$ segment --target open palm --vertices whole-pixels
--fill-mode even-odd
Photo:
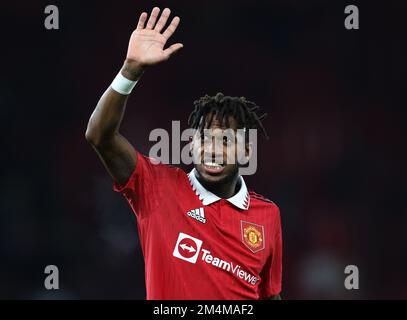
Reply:
[[[164,48],[167,41],[175,31],[180,21],[179,17],[174,17],[166,29],[162,32],[171,12],[169,8],[164,9],[158,21],[157,20],[160,10],[157,6],[152,11],[146,25],[147,13],[143,12],[140,16],[137,27],[132,34],[129,43],[127,55],[127,59],[131,61],[135,61],[144,66],[154,65],[162,61],[166,60],[172,55],[184,46],[180,43],[176,43],[165,49]]]

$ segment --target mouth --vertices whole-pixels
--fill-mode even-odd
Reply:
[[[204,170],[208,173],[211,174],[220,174],[224,169],[224,165],[222,165],[212,162],[204,162],[203,165]]]

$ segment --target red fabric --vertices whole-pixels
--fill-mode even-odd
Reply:
[[[242,210],[222,199],[205,207],[192,189],[187,173],[178,168],[161,164],[152,164],[149,158],[137,153],[137,166],[126,184],[120,185],[114,182],[114,190],[124,195],[137,217],[139,236],[145,261],[145,270],[147,299],[259,299],[279,294],[281,290],[282,260],[282,244],[280,214],[278,207],[272,202],[250,192],[250,210]],[[192,217],[188,212],[195,214],[203,211],[206,223]]]

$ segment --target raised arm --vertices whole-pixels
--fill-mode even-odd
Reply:
[[[126,182],[135,168],[137,156],[132,146],[119,132],[120,125],[125,111],[128,95],[119,93],[109,86],[100,99],[96,107],[89,120],[86,132],[86,139],[93,147],[102,161],[107,170],[114,180],[121,184]],[[148,66],[154,65],[166,60],[172,55],[184,46],[180,43],[176,43],[165,49],[164,48],[167,41],[175,31],[180,21],[179,17],[174,17],[168,27],[164,28],[170,15],[170,9],[164,9],[159,19],[160,8],[154,7],[148,19],[147,13],[143,12],[140,16],[137,27],[130,37],[127,54],[124,64],[120,71],[122,76],[132,81],[138,81]]]

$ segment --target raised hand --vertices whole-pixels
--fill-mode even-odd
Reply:
[[[160,11],[159,7],[154,7],[147,22],[148,15],[144,12],[140,15],[137,27],[133,32],[130,38],[126,59],[127,69],[131,69],[128,71],[133,71],[134,68],[143,69],[148,66],[154,65],[166,60],[184,46],[180,43],[174,44],[165,49],[164,48],[167,41],[175,31],[180,21],[179,17],[174,17],[168,27],[163,31],[171,12],[167,7],[162,12],[160,17],[157,22]]]

